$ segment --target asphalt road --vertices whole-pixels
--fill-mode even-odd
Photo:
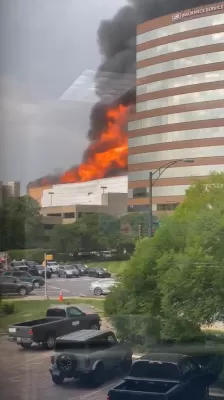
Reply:
[[[76,400],[105,400],[109,389],[115,386],[123,378],[120,376],[114,377],[103,385],[97,389],[92,389],[84,387],[80,387],[72,380],[65,381],[62,386],[57,386],[53,384],[48,370],[50,361],[51,351],[45,351],[39,348],[36,348],[26,351],[15,344],[9,343],[5,337],[0,337],[0,352],[1,356],[0,377],[0,383],[1,399],[4,400]],[[212,389],[212,393],[211,400],[219,398],[223,398],[218,390]]]
[[[54,273],[51,278],[47,280],[48,293],[49,297],[58,297],[61,289],[64,297],[80,296],[87,297],[96,297],[90,291],[90,286],[91,282],[99,280],[96,278],[87,277],[71,278],[59,278]],[[31,294],[39,296],[44,295],[44,289],[43,287],[39,289],[35,289]]]

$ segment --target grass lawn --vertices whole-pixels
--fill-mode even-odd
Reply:
[[[126,266],[128,261],[104,261],[106,262],[101,262],[97,263],[97,262],[92,263],[88,263],[86,264],[90,267],[103,267],[107,269],[110,272],[117,275],[120,275],[123,271]]]
[[[7,332],[8,325],[16,323],[23,322],[27,320],[38,319],[44,317],[47,309],[49,305],[59,304],[59,301],[55,300],[34,300],[30,301],[24,300],[14,301],[15,307],[15,313],[6,316],[0,317],[0,332]],[[73,304],[84,304],[92,306],[95,308],[96,312],[99,312],[100,315],[103,315],[103,306],[104,300],[91,300],[79,299],[81,300],[73,299],[64,300],[64,304],[68,303]],[[11,301],[6,301],[9,303],[14,303]]]

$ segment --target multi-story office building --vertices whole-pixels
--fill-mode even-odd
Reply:
[[[179,161],[165,171],[153,187],[153,211],[172,210],[183,200],[186,190],[195,178],[207,177],[211,171],[224,172],[224,2],[164,16],[137,26],[137,50],[136,85],[137,97],[136,108],[130,115],[128,127],[129,133],[129,173],[128,177],[129,197],[129,206],[134,210],[143,210],[148,207],[149,177],[149,171],[155,172],[159,168],[173,160],[195,159],[193,164]]]
[[[6,184],[2,184],[4,183],[0,182],[0,205],[5,201],[6,201],[11,198],[21,197],[20,196],[20,182],[16,181],[11,181],[13,182],[9,182]]]

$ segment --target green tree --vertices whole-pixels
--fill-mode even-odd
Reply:
[[[112,318],[121,336],[125,336],[136,342],[146,344],[146,332],[148,333],[147,344],[153,338],[179,341],[192,338],[200,334],[200,328],[202,324],[210,324],[218,319],[223,320],[223,310],[224,293],[222,285],[224,278],[224,174],[211,174],[208,178],[194,183],[188,191],[184,202],[177,208],[172,216],[166,217],[153,238],[146,238],[137,243],[135,252],[123,273],[120,285],[112,290],[111,294],[105,299],[105,313]]]
[[[0,235],[1,241],[0,246],[2,250],[17,249],[21,249],[35,247],[39,247],[42,242],[43,244],[44,236],[44,230],[40,213],[40,207],[37,202],[28,196],[22,196],[24,197],[10,199],[0,207]]]

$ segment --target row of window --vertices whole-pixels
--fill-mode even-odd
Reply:
[[[142,112],[155,109],[187,104],[199,103],[207,101],[224,100],[224,89],[214,89],[216,90],[211,90],[177,95],[156,99],[144,101],[145,102],[140,102],[136,104],[136,112]]]
[[[137,79],[143,78],[149,76],[170,71],[177,70],[184,68],[187,68],[195,66],[199,66],[207,64],[219,63],[224,61],[224,51],[220,51],[222,52],[217,52],[205,54],[201,54],[184,58],[171,60],[137,69],[136,74]]]
[[[138,52],[136,56],[137,62],[140,61],[156,57],[167,54],[169,54],[180,51],[185,50],[211,45],[219,44],[220,43],[224,43],[224,32],[220,33],[217,33],[201,36],[195,38],[185,39],[175,42],[165,44],[152,48],[151,48]]]
[[[154,117],[148,118],[140,119],[136,121],[130,121],[128,124],[128,130],[131,131],[148,128],[155,126],[161,126],[171,124],[190,122],[197,121],[206,120],[219,119],[223,118],[224,114],[224,108],[216,108],[218,109],[201,110],[189,111],[181,113],[177,113],[166,115],[162,115]]]
[[[47,214],[47,216],[52,217],[62,217],[66,219],[75,218],[75,213],[73,212],[67,212],[63,213],[51,213]]]
[[[158,81],[142,85],[137,86],[136,89],[137,96],[140,95],[168,89],[189,86],[197,84],[206,83],[217,82],[224,81],[224,69],[219,71],[212,71],[201,73],[189,75],[182,76]]]
[[[186,21],[182,21],[178,23],[171,25],[155,29],[145,33],[137,35],[137,45],[150,41],[175,34],[183,32],[190,31],[197,29],[224,24],[224,13],[219,15],[212,15]]]
[[[207,139],[216,138],[224,138],[224,126],[220,127],[214,127],[201,129],[197,129],[178,131],[165,132],[161,133],[142,136],[131,138],[128,139],[128,145],[129,149],[134,147],[152,145],[157,144],[177,142],[189,140]]]
[[[131,155],[128,157],[128,161],[129,165],[134,164],[152,162],[156,162],[174,160],[185,159],[189,158],[198,159],[206,157],[224,157],[224,146],[218,145],[220,146],[208,146],[202,147],[188,148],[168,150],[164,150],[155,152],[151,152]]]
[[[180,196],[184,196],[186,195],[186,191],[189,187],[189,185],[175,185],[177,186],[171,185],[173,186],[154,186],[153,189],[153,198],[160,197],[165,197]],[[133,199],[133,191],[136,189],[128,189],[128,199]],[[148,188],[146,188],[146,192],[148,192]],[[141,197],[147,197],[148,195],[144,196]]]
[[[177,166],[173,168],[169,168],[164,172],[162,177],[165,178],[174,178],[191,177],[208,176],[211,172],[215,171],[217,173],[224,173],[224,164],[218,165],[208,165],[194,166],[194,164],[190,165],[192,166],[179,167]],[[135,181],[148,180],[149,178],[149,170],[145,170],[141,171],[129,172],[128,176],[128,180],[131,182]],[[156,170],[152,170],[153,173]],[[223,158],[223,163],[224,161],[224,156]]]

